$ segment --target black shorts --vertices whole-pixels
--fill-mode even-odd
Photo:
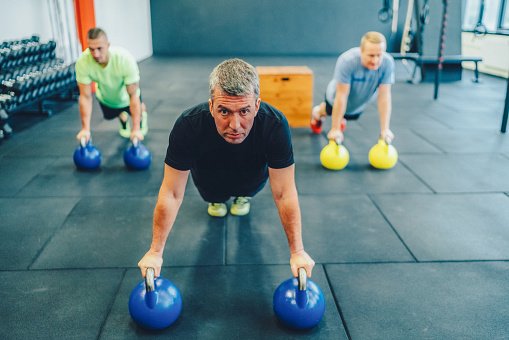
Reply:
[[[130,108],[130,106],[129,106],[122,108],[112,108],[105,105],[99,101],[100,106],[102,110],[104,119],[109,120],[116,118],[124,111],[131,115]],[[142,102],[141,93],[140,91],[140,103]]]
[[[343,117],[347,120],[357,120],[360,116],[362,113],[363,112],[358,112],[360,113],[346,115]],[[332,106],[327,100],[327,98],[325,98],[326,110],[327,115],[332,115]]]
[[[212,203],[224,203],[232,197],[235,197],[232,195],[227,193],[207,192],[202,189],[198,184],[197,186],[195,181],[195,185],[204,201]],[[257,193],[263,189],[268,179],[267,177],[260,185],[256,186],[249,191],[242,193],[238,193],[237,197],[241,196],[242,197],[254,197]]]

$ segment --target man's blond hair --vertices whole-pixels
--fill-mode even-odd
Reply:
[[[369,31],[371,32],[368,32],[362,37],[360,46],[362,50],[364,48],[366,43],[369,42],[375,44],[382,44],[386,47],[387,46],[386,39],[384,35],[378,32],[374,31]]]

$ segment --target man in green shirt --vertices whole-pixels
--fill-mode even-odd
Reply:
[[[105,119],[113,119],[118,117],[120,121],[120,135],[125,138],[143,140],[148,130],[146,107],[140,97],[139,81],[140,79],[138,66],[133,56],[125,49],[118,47],[111,47],[105,32],[100,28],[92,28],[87,35],[87,43],[88,47],[79,58],[76,63],[76,77],[80,93],[79,104],[82,128],[77,137],[78,141],[84,138],[88,141],[91,137],[90,130],[90,123],[92,111],[92,82],[97,83],[96,94]],[[131,129],[127,114],[131,115],[132,125]]]

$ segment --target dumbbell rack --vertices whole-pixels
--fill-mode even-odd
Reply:
[[[39,37],[35,35],[28,39],[13,41],[4,41],[0,46],[0,141],[10,136],[13,132],[8,122],[9,116],[17,111],[26,111],[27,107],[37,105],[38,113],[48,116],[52,116],[52,111],[44,107],[45,100],[58,97],[75,99],[77,95],[77,87],[74,64],[64,64],[63,60],[56,58],[55,52],[56,44],[53,40],[46,43],[39,43]]]

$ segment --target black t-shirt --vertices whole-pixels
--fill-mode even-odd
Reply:
[[[294,162],[290,131],[287,120],[282,113],[267,103],[261,102],[259,110],[250,133],[241,144],[229,144],[217,131],[214,120],[209,110],[209,103],[205,102],[185,111],[177,120],[170,134],[165,163],[175,169],[183,171],[190,170],[196,186],[200,189],[208,192],[225,193],[231,196],[240,196],[258,187],[265,182],[268,176],[268,167],[279,169],[291,166]]]

